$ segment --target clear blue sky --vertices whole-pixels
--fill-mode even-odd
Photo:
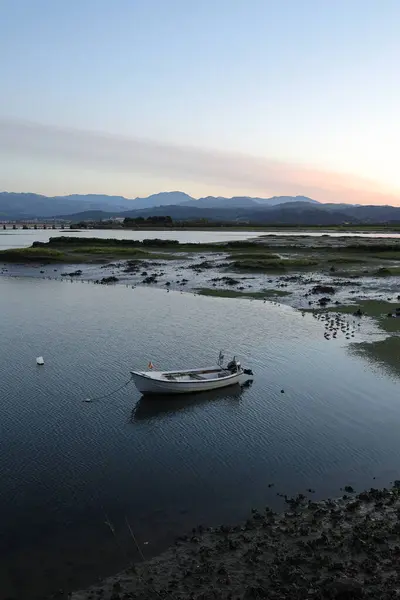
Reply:
[[[104,192],[134,197],[168,189],[181,189],[195,196],[212,194],[245,195],[308,194],[321,200],[370,201],[400,203],[400,171],[398,167],[398,143],[400,127],[400,0],[66,0],[0,0],[0,188],[12,191],[33,191],[49,194]]]

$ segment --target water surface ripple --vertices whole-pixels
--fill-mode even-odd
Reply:
[[[290,494],[313,487],[318,497],[339,495],[339,488],[349,483],[358,489],[370,485],[382,485],[399,476],[400,452],[398,433],[400,423],[399,380],[371,369],[368,363],[348,352],[341,342],[327,343],[323,337],[320,323],[287,307],[253,301],[216,299],[143,288],[107,287],[18,278],[1,278],[0,287],[1,343],[0,349],[1,407],[0,432],[0,545],[2,586],[0,597],[39,598],[56,589],[83,585],[121,566],[127,559],[120,549],[127,548],[126,515],[146,553],[156,552],[178,534],[198,523],[230,522],[245,517],[251,506],[278,505],[277,490]],[[131,368],[145,368],[150,359],[159,368],[206,365],[216,357],[220,348],[236,354],[255,374],[253,386],[244,389],[236,388],[185,399],[147,401],[131,385],[108,399],[85,403],[84,398],[102,395],[126,382]],[[117,547],[105,520],[111,520],[121,545]],[[44,355],[45,367],[35,365],[37,355]]]

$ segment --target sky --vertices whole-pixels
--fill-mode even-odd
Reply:
[[[195,197],[211,195],[238,196],[306,195],[324,202],[346,202],[400,205],[400,171],[398,163],[400,128],[400,0],[129,0],[34,0],[0,0],[0,190],[37,192],[42,194],[99,193],[122,195],[131,198],[169,190],[182,190]]]

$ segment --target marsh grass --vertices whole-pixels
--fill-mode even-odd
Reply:
[[[90,246],[82,248],[81,247],[69,249],[69,253],[75,255],[80,255],[83,257],[89,255],[111,256],[111,257],[144,259],[148,260],[155,259],[163,259],[170,260],[179,258],[173,254],[160,252],[160,249],[154,248],[154,252],[152,248],[146,248],[146,250],[140,248],[130,247],[118,247],[108,246],[106,247]]]
[[[220,288],[197,288],[196,290],[198,294],[206,296],[229,298],[243,298],[266,299],[270,297],[281,297],[286,296],[291,294],[291,292],[283,291],[284,290],[268,289],[255,292],[247,291],[231,290]]]
[[[263,252],[261,251],[256,251],[245,253],[230,253],[230,255],[226,257],[226,260],[231,260],[233,259],[237,261],[258,260],[277,260],[281,259],[281,255],[272,253],[267,250]]]
[[[396,376],[400,376],[400,362],[398,358],[400,355],[400,337],[392,336],[383,340],[377,341],[371,343],[363,342],[359,344],[355,344],[352,349],[353,353],[360,355],[367,359],[372,363],[374,363]]]
[[[229,266],[234,269],[244,271],[274,272],[272,271],[284,272],[289,270],[293,270],[313,267],[319,264],[318,260],[309,258],[277,259],[251,259],[237,260],[230,264]]]
[[[38,262],[47,261],[65,261],[65,252],[51,248],[34,248],[30,247],[28,248],[14,248],[0,251],[0,261],[13,262],[22,262],[34,261]]]

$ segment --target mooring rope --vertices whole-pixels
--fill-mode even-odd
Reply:
[[[128,385],[132,380],[132,375],[125,383],[116,389],[104,395],[99,396],[91,398],[90,397],[83,400],[83,402],[91,402],[110,397],[118,392]]]

